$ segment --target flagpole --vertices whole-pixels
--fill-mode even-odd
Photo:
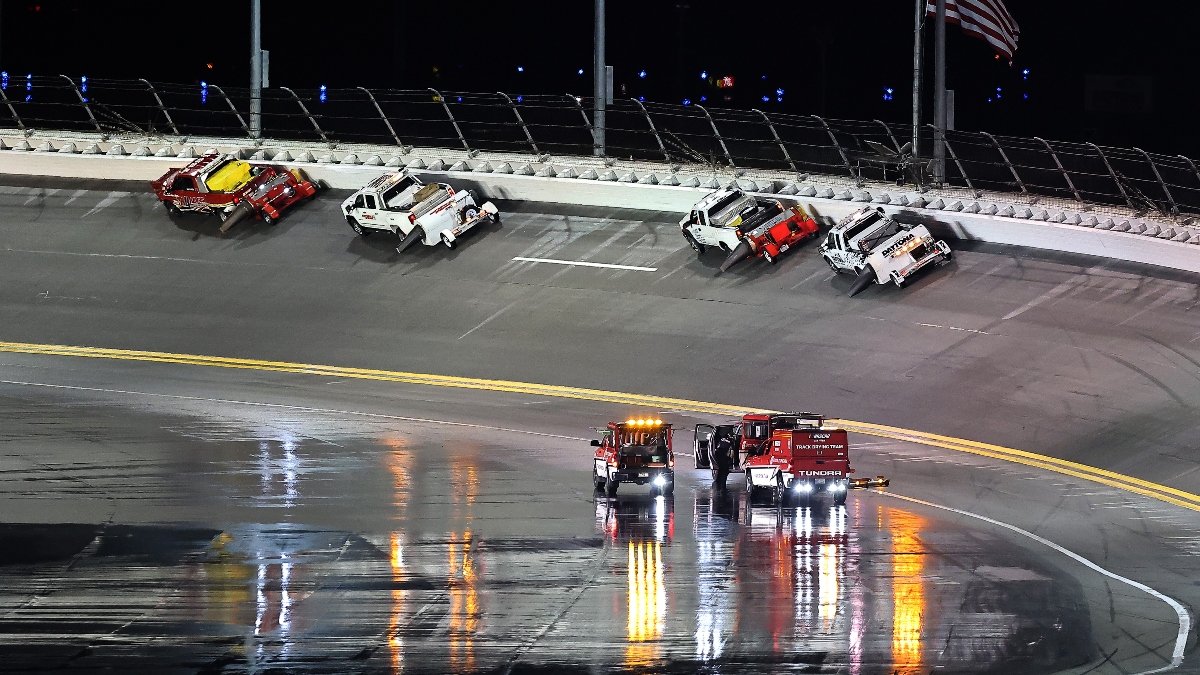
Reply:
[[[946,0],[936,0],[936,7],[934,31],[935,35],[934,112],[934,125],[939,131],[933,140],[934,182],[943,185],[946,181],[944,136],[947,122],[946,109],[946,58],[945,49],[946,27]]]
[[[914,172],[914,180],[919,187],[923,181],[920,159],[920,139],[921,105],[923,37],[923,20],[927,0],[915,0],[914,39],[912,101],[912,144],[911,153]]]

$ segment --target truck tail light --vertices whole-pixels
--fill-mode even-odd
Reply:
[[[416,218],[415,214],[410,214],[408,215],[408,219],[410,223],[411,224],[415,224]]]
[[[668,456],[668,467],[669,467],[673,468],[674,464],[674,459],[673,454],[672,454]]]

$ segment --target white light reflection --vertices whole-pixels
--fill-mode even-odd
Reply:
[[[655,540],[662,543],[666,537],[666,508],[665,497],[659,495],[655,500],[654,510],[655,526]]]

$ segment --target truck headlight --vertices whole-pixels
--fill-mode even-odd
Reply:
[[[667,482],[666,477],[660,474],[653,480],[653,484],[659,487],[664,486]]]
[[[810,483],[797,483],[794,487],[795,490],[802,493],[808,493],[812,491],[813,487]]]

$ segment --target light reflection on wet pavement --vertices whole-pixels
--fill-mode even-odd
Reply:
[[[1084,663],[1094,656],[1088,612],[1076,580],[1007,541],[855,494],[846,507],[749,504],[736,474],[725,492],[711,489],[704,474],[684,469],[673,501],[630,488],[613,500],[590,492],[587,473],[529,461],[529,452],[444,432],[392,433],[322,442],[296,435],[195,438],[158,419],[125,439],[142,444],[144,469],[133,483],[119,471],[95,470],[81,483],[50,483],[49,468],[5,472],[4,494],[48,498],[36,485],[69,502],[78,487],[104,495],[115,485],[123,499],[161,504],[165,519],[123,524],[120,504],[113,522],[83,525],[78,511],[47,501],[44,523],[0,526],[0,670],[108,668],[162,672],[723,672],[927,673],[934,669],[983,672],[1003,664],[1016,672],[1047,672]]]

